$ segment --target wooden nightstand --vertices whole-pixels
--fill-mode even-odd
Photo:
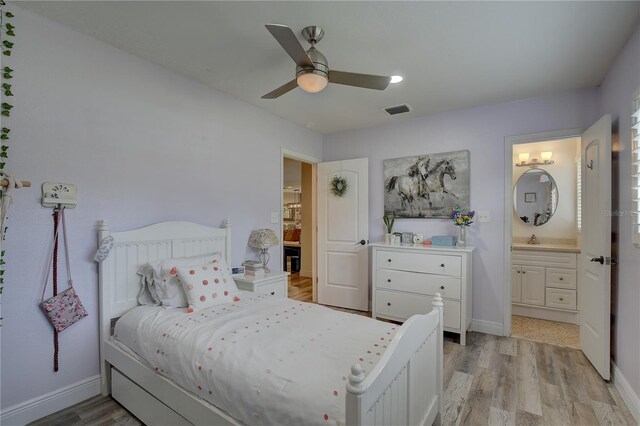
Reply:
[[[247,275],[234,275],[233,278],[236,283],[237,287],[241,290],[254,292],[260,295],[269,295],[287,298],[288,296],[288,280],[289,272],[276,272],[274,271],[260,277],[256,277]]]

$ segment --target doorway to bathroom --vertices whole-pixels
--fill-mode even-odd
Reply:
[[[512,194],[511,247],[511,336],[519,338],[580,349],[580,322],[578,278],[578,261],[581,248],[581,203],[580,136],[553,139],[514,144],[512,148],[511,175]]]

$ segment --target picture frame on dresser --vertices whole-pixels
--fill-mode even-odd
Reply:
[[[380,242],[369,244],[372,248],[372,317],[400,321],[404,321],[414,314],[424,314],[430,312],[432,302],[436,292],[441,293],[444,304],[444,331],[456,333],[460,335],[460,344],[464,346],[466,342],[466,331],[470,328],[472,317],[472,268],[474,247],[426,247],[421,244],[404,245],[400,246]]]

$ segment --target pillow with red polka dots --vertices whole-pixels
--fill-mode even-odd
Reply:
[[[183,266],[200,265],[208,263],[224,261],[220,252],[213,253],[188,257],[164,259],[150,263],[146,266],[153,271],[153,284],[158,297],[162,306],[171,308],[188,307],[188,302],[182,284],[179,279],[177,273],[177,267]]]
[[[181,266],[177,267],[177,273],[187,298],[189,305],[187,312],[194,312],[192,311],[241,300],[238,297],[239,292],[234,281],[229,274],[225,261],[221,259],[212,263],[196,266]]]

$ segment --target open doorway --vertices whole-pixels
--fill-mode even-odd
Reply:
[[[303,158],[292,153],[283,153],[282,220],[282,248],[283,270],[289,272],[288,283],[288,298],[308,302],[316,301],[316,226],[316,162]]]
[[[511,335],[514,337],[580,349],[580,322],[578,276],[578,263],[581,246],[581,226],[580,161],[581,145],[579,136],[566,136],[550,139],[546,138],[523,140],[512,143],[510,154],[511,188],[506,198],[510,204],[511,225],[510,230],[511,260],[511,318]]]

